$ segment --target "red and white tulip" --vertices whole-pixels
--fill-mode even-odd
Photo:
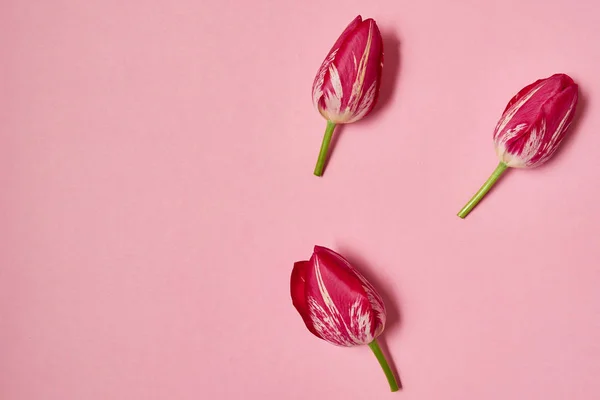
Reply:
[[[366,116],[374,107],[378,97],[383,61],[383,41],[376,22],[372,19],[363,20],[359,14],[346,28],[331,49],[321,66],[313,83],[312,95],[314,105],[327,121],[327,126],[317,164],[314,173],[318,176],[322,176],[329,145],[336,125],[356,122]]]
[[[336,252],[321,246],[315,246],[314,251],[309,261],[295,262],[291,277],[291,291],[292,303],[301,316],[308,330],[318,337],[334,345],[348,347],[367,344],[374,352],[387,376],[392,391],[398,390],[397,382],[388,364],[379,347],[376,339],[384,330],[386,319],[386,310],[382,299],[373,286],[349,262]]]
[[[500,161],[494,172],[482,187],[459,213],[458,217],[465,218],[492,187],[508,167],[517,168],[531,168],[541,165],[552,157],[565,137],[573,120],[578,100],[578,85],[568,76],[564,74],[555,74],[548,78],[539,80],[527,86],[511,99],[495,129],[493,137],[495,148]]]

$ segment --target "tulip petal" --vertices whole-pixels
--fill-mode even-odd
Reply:
[[[322,262],[315,260],[308,276],[307,296],[312,323],[319,336],[330,343],[342,346],[352,346],[358,344],[367,344],[369,340],[363,336],[368,336],[370,329],[365,329],[366,335],[356,335],[355,329],[351,329],[350,312],[350,307],[363,310],[367,305],[366,296],[361,293],[361,289],[352,275],[336,267],[324,266]],[[370,325],[371,321],[365,321]]]
[[[503,114],[513,105],[519,100],[532,91],[537,85],[541,83],[545,79],[539,79],[533,83],[529,85],[528,85],[522,89],[510,100],[505,109],[503,112]]]
[[[324,258],[329,257],[336,261],[336,264],[343,266],[355,277],[361,282],[362,288],[367,296],[369,302],[372,310],[375,314],[376,320],[379,321],[378,325],[381,329],[375,332],[375,336],[378,336],[384,328],[386,321],[386,312],[383,300],[377,291],[369,281],[355,268],[343,257],[339,254],[330,249],[320,246],[315,246],[314,253],[319,255]]]
[[[348,36],[350,36],[359,24],[363,22],[362,19],[361,15],[358,15],[345,29],[332,47],[330,51],[330,53],[336,49],[339,49],[344,42]]]
[[[578,99],[578,89],[577,85],[571,85],[565,89],[558,95],[550,99],[542,108],[543,118],[545,122],[546,126],[545,134],[535,156],[531,157],[529,165],[537,165],[546,162],[557,150],[573,120]],[[552,111],[557,109],[567,111],[559,114]]]
[[[356,121],[363,118],[374,106],[376,98],[378,92],[383,59],[383,46],[381,34],[375,22],[371,19],[366,19],[357,29],[357,34],[347,41],[344,47],[341,48],[338,57],[344,57],[344,52],[348,51],[352,52],[354,68],[352,71],[353,81],[348,78],[348,82],[352,84],[349,97],[345,106],[348,111],[352,116],[348,123]],[[366,37],[366,43],[362,43],[363,37]],[[352,65],[348,63],[345,65]]]
[[[325,81],[329,79],[330,67],[334,60],[339,49],[349,35],[351,35],[356,28],[362,21],[362,18],[359,14],[344,30],[330,50],[321,66],[320,67],[313,83],[313,103],[317,106],[323,95],[323,86]]]
[[[311,319],[318,336],[331,343],[342,346],[351,346],[359,344],[368,344],[382,331],[385,323],[385,315],[381,299],[377,294],[368,294],[372,288],[356,270],[344,259],[336,253],[324,248],[317,246],[311,260],[311,267],[306,276],[306,292]],[[372,297],[379,300],[374,307],[371,303]]]
[[[311,267],[308,261],[295,262],[291,276],[291,291],[292,303],[301,316],[306,326],[311,332],[317,336],[319,335],[314,328],[310,316],[307,302],[305,289],[306,287],[306,276],[308,271]]]

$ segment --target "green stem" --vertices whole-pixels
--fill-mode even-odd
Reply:
[[[461,210],[458,214],[459,217],[464,219],[481,200],[488,192],[498,180],[508,167],[504,162],[500,162],[492,174],[475,195],[471,199]]]
[[[390,367],[387,361],[378,344],[377,339],[368,344],[373,352],[382,368],[385,374],[392,392],[400,390],[393,372]]]
[[[336,125],[332,121],[327,121],[327,126],[324,135],[317,162],[316,167],[315,165],[314,175],[318,176],[322,176],[328,151],[333,134]]]

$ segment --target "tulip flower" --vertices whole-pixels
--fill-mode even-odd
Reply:
[[[327,121],[327,125],[314,173],[318,176],[322,176],[326,158],[334,130],[337,124],[346,124],[358,121],[364,117],[373,109],[378,96],[383,60],[383,46],[381,34],[374,19],[363,20],[359,14],[346,28],[331,49],[321,66],[313,83],[312,93],[314,105]]]
[[[291,276],[291,291],[292,303],[301,316],[308,330],[318,337],[334,345],[346,347],[361,345],[368,345],[374,353],[384,371],[392,391],[398,391],[398,384],[377,342],[377,337],[383,332],[386,320],[386,311],[382,298],[373,287],[350,263],[337,253],[324,247],[316,246],[309,261],[295,262]]]
[[[548,78],[539,80],[522,89],[508,104],[494,131],[493,139],[499,163],[494,172],[480,189],[457,215],[464,219],[480,201],[508,168],[533,168],[546,162],[555,153],[566,134],[573,119],[578,99],[578,86],[570,77],[564,74],[555,74]]]

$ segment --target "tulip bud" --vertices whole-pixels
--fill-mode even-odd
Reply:
[[[377,342],[376,338],[383,332],[386,319],[385,307],[381,297],[370,283],[346,260],[342,256],[327,248],[316,246],[309,261],[295,262],[291,277],[291,291],[292,303],[301,316],[308,330],[318,337],[334,345],[347,347],[366,344],[372,349],[384,370],[392,391],[398,391],[397,382]]]
[[[578,99],[578,87],[570,77],[564,74],[555,74],[548,78],[539,80],[523,88],[508,104],[502,116],[495,129],[493,137],[495,148],[500,161],[495,171],[481,188],[457,215],[464,219],[486,194],[505,171],[508,167],[519,168],[533,168],[546,162],[556,151],[564,138],[573,119]]]
[[[366,116],[374,107],[378,96],[383,60],[383,44],[381,35],[376,23],[373,19],[362,20],[360,14],[350,23],[338,39],[322,64],[313,83],[312,95],[314,104],[323,117],[327,119],[327,125],[314,175],[322,176],[329,145],[336,125],[355,122]]]

